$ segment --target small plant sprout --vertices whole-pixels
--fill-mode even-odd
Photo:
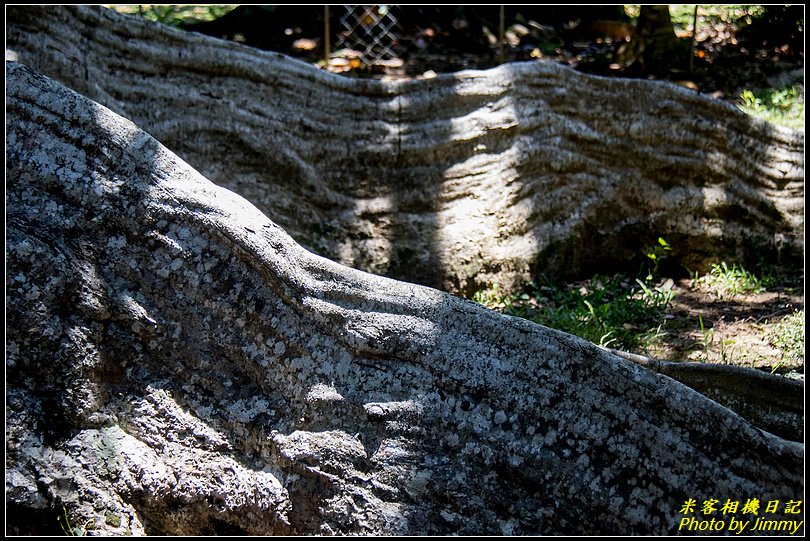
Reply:
[[[79,527],[73,528],[70,523],[68,515],[65,507],[63,507],[63,515],[57,516],[57,520],[63,532],[67,536],[80,536],[84,535],[84,531]]]
[[[660,263],[666,258],[666,252],[670,251],[671,247],[663,238],[659,237],[657,244],[645,250],[646,256],[653,264],[646,277],[646,281],[650,282],[658,272]]]
[[[702,318],[702,314],[698,315],[699,326],[703,339],[703,351],[705,358],[705,362],[709,362],[710,358],[710,348],[714,340],[714,328],[705,328],[704,322]]]
[[[57,516],[57,520],[63,532],[66,536],[87,536],[87,531],[93,529],[94,525],[94,520],[90,519],[83,527],[79,526],[72,526],[69,519],[66,508],[63,505],[63,514]]]

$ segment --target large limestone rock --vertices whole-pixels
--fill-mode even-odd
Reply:
[[[466,294],[496,282],[504,289],[516,288],[540,272],[561,277],[637,267],[644,248],[663,235],[673,248],[669,259],[678,271],[698,271],[719,260],[798,263],[803,254],[804,199],[804,135],[748,117],[730,105],[663,82],[598,78],[549,63],[507,64],[491,71],[448,74],[427,81],[387,82],[341,78],[283,56],[166,27],[95,6],[20,6],[8,8],[7,49],[10,55],[137,123],[211,180],[243,195],[308,249],[355,268]]]
[[[63,507],[71,525],[106,534],[661,534],[678,532],[685,500],[799,500],[803,493],[803,445],[778,439],[687,387],[569,335],[495,313],[443,292],[355,271],[309,253],[247,200],[209,181],[128,120],[18,63],[7,63],[7,238],[6,481],[7,529],[13,533],[49,533]],[[288,136],[289,145],[274,146],[277,155],[295,156],[302,139]],[[308,188],[316,199],[319,170],[302,166]],[[289,64],[315,81],[340,84]],[[101,12],[78,9],[76,13],[118,20]],[[341,201],[330,187],[321,192]]]

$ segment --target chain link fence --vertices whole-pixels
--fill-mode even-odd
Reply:
[[[339,28],[337,34],[337,47],[358,51],[360,60],[367,65],[372,65],[384,60],[388,60],[397,56],[393,46],[399,41],[398,30],[398,20],[396,14],[396,7],[388,5],[374,5],[356,6],[348,5],[343,7],[345,11],[339,16]]]

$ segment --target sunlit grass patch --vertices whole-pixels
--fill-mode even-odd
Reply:
[[[804,360],[805,352],[804,342],[805,336],[805,314],[804,310],[797,310],[782,319],[767,331],[766,338],[769,343],[781,351],[781,355],[780,364],[800,362]]]
[[[738,107],[745,112],[777,125],[803,130],[805,122],[804,105],[804,91],[802,85],[793,85],[780,89],[770,89],[757,91],[747,90],[743,91],[740,96],[741,102]]]
[[[150,20],[173,26],[178,26],[182,24],[190,24],[201,22],[211,21],[224,15],[236,7],[238,5],[104,5],[107,7],[123,13],[138,15]]]
[[[693,287],[708,290],[719,299],[729,299],[738,295],[763,293],[774,280],[769,276],[758,277],[737,264],[729,265],[724,261],[718,264],[712,264],[711,271],[706,275],[693,277]]]

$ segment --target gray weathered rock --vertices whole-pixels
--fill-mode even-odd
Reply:
[[[662,235],[673,248],[669,260],[699,272],[718,259],[759,262],[762,257],[781,263],[802,261],[804,214],[804,135],[750,118],[731,106],[666,83],[593,77],[550,63],[509,64],[490,71],[449,74],[431,80],[393,83],[337,77],[280,55],[177,30],[93,6],[17,6],[8,9],[7,50],[15,58],[137,123],[211,180],[244,196],[305,246],[326,257],[363,270],[466,294],[496,282],[505,290],[522,285],[539,272],[560,276],[639,267],[636,259]]]
[[[311,254],[243,198],[210,182],[129,121],[15,62],[7,63],[7,381],[6,495],[8,531],[28,534],[53,528],[63,505],[72,523],[99,533],[394,534],[640,534],[676,533],[684,500],[799,500],[803,493],[803,445],[774,437],[690,389],[569,335],[496,313],[442,292],[356,271]]]

